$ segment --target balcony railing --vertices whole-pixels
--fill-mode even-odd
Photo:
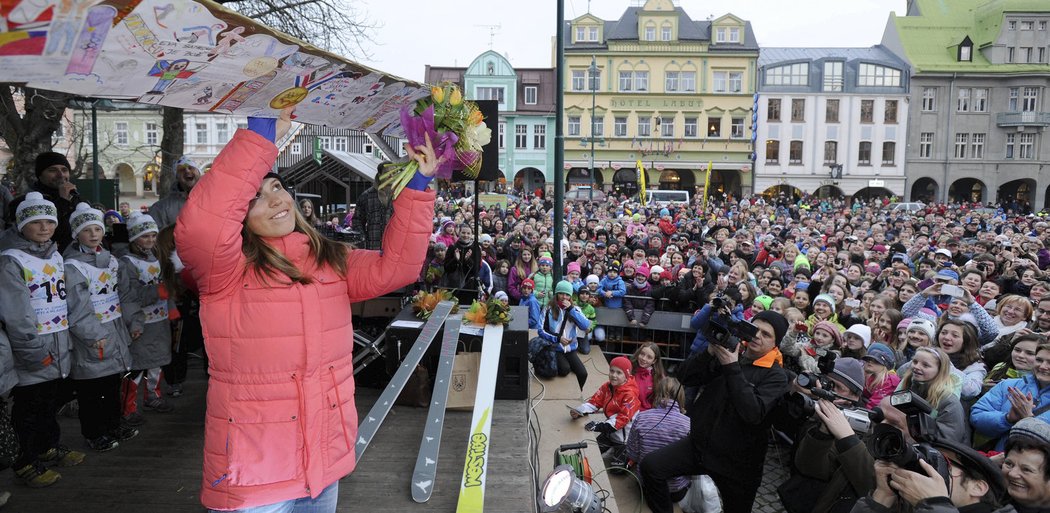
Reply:
[[[1030,112],[1010,112],[997,114],[997,125],[1001,127],[1019,127],[1030,126],[1043,127],[1050,126],[1050,113],[1029,111]]]

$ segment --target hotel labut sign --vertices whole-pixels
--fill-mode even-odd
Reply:
[[[699,110],[703,108],[703,100],[695,97],[689,98],[648,98],[644,97],[634,98],[619,98],[615,97],[611,99],[609,108],[614,109],[626,108],[633,109],[692,109]]]

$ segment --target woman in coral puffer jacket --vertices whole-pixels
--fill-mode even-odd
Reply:
[[[430,144],[409,151],[421,169],[399,197],[384,235],[382,252],[353,249],[321,237],[299,214],[292,197],[272,170],[278,151],[273,141],[285,135],[290,125],[290,109],[279,120],[249,119],[249,130],[239,130],[193,190],[177,221],[177,251],[199,287],[202,325],[210,361],[201,501],[211,511],[229,511],[285,503],[292,512],[308,506],[311,511],[335,512],[339,479],[354,471],[357,422],[354,394],[351,304],[400,288],[414,280],[423,264],[433,219],[434,193],[425,189],[438,163]]]

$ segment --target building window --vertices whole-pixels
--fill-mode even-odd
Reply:
[[[781,99],[769,99],[767,105],[768,104],[767,121],[772,121],[779,122],[781,117]]]
[[[720,137],[721,127],[721,118],[708,118],[708,137],[716,138]]]
[[[477,87],[477,100],[495,100],[500,103],[504,103],[504,87]]]
[[[665,92],[677,92],[679,89],[679,72],[669,71],[665,73]]]
[[[865,166],[871,166],[871,141],[864,141],[859,143],[858,165]]]
[[[228,125],[225,121],[216,123],[217,137],[217,142],[220,144],[224,144],[228,142],[230,138]]]
[[[1028,20],[1030,21],[1021,21],[1020,26],[1021,30],[1033,30],[1034,25],[1033,21]]]
[[[983,150],[986,134],[982,133],[971,134],[971,158],[976,159],[983,159]]]
[[[714,92],[719,93],[723,93],[727,91],[727,73],[722,71],[717,71],[712,73],[712,87]]]
[[[1013,47],[1008,47],[1007,50],[1007,62],[1009,63],[1013,63],[1015,58],[1015,48]]]
[[[874,100],[861,100],[860,115],[860,121],[863,123],[873,123]]]
[[[696,137],[697,135],[698,120],[694,117],[685,117],[684,120],[684,136],[688,138],[689,137]]]
[[[743,74],[740,72],[729,72],[729,91],[734,93],[738,93],[742,91],[742,80]]]
[[[637,136],[642,137],[647,137],[651,136],[651,119],[647,116],[645,117],[639,117],[637,127]]]
[[[968,112],[970,109],[970,89],[965,88],[961,88],[958,92],[957,105],[957,112]]]
[[[826,102],[826,123],[839,123],[839,108],[840,100],[836,99],[828,99]]]
[[[1045,21],[1039,21],[1038,24],[1038,30],[1043,31],[1047,30],[1047,22]]]
[[[584,91],[586,87],[586,70],[572,70],[572,78],[571,82],[573,91]]]
[[[696,72],[690,71],[684,71],[680,73],[680,84],[681,91],[686,92],[696,92]]]
[[[599,138],[604,136],[604,118],[600,116],[592,118],[593,126],[593,132],[592,137]]]
[[[1011,133],[1006,134],[1005,151],[1005,158],[1010,159],[1014,159],[1015,141],[1015,134]]]
[[[932,150],[934,133],[930,132],[923,132],[920,136],[919,158],[932,158]]]
[[[1046,63],[1046,48],[1044,47],[1039,47],[1038,50],[1038,62],[1041,63]]]
[[[731,118],[731,138],[740,139],[744,137],[744,131],[745,127],[744,122],[744,118]]]
[[[580,116],[568,116],[568,135],[573,136],[579,136],[580,134],[581,120]]]
[[[672,37],[672,28],[669,26],[661,26],[661,41],[671,41]]]
[[[525,104],[529,105],[533,105],[537,104],[538,98],[538,86],[527,86],[524,88]]]
[[[157,146],[159,139],[159,131],[157,123],[147,122],[145,126],[146,144],[150,146]]]
[[[674,137],[674,117],[670,116],[660,118],[661,137]]]
[[[1037,110],[1038,98],[1038,89],[1035,87],[1025,87],[1023,91],[1023,98],[1022,111],[1027,112],[1033,112]]]
[[[789,142],[789,165],[801,165],[803,156],[803,141],[794,140]]]
[[[968,134],[964,133],[957,133],[955,136],[955,143],[954,158],[961,159],[966,158],[967,149],[968,143]]]
[[[1021,47],[1020,57],[1021,57],[1023,63],[1029,63],[1033,62],[1032,58],[1033,56],[1032,47]]]
[[[290,150],[292,155],[301,155],[302,153],[302,143],[297,140],[291,144]]]
[[[1020,90],[1019,88],[1010,88],[1009,91],[1008,107],[1008,111],[1013,112],[1017,112],[1018,110]]]
[[[889,124],[896,124],[898,115],[898,100],[885,100],[884,123]]]
[[[784,85],[803,86],[808,85],[809,71],[809,63],[795,63],[771,68],[766,71],[765,81],[766,85]]]
[[[936,88],[930,87],[924,87],[922,93],[922,110],[925,112],[932,112],[936,111]]]
[[[791,118],[792,122],[804,122],[805,118],[805,99],[792,99],[792,107]]]
[[[128,122],[115,122],[115,144],[122,147],[128,145]]]
[[[1008,22],[1008,30],[1013,31],[1017,30],[1017,21],[1013,20],[1009,21]]]
[[[598,27],[589,27],[588,33],[589,35],[589,40],[593,42],[597,42],[599,39],[599,31]]]
[[[498,149],[504,149],[505,145],[506,123],[500,122],[498,126]]]
[[[318,138],[320,141],[320,145],[323,150],[332,150],[332,144],[331,137],[326,136],[322,136]]]
[[[648,91],[648,83],[649,71],[634,71],[634,91]]]
[[[779,140],[767,140],[766,149],[766,164],[779,164]]]
[[[718,27],[716,30],[716,43],[725,43],[727,40],[727,31],[726,27]]]
[[[532,127],[534,128],[534,144],[533,149],[546,149],[546,125],[542,124],[536,124]]]
[[[586,41],[586,27],[578,26],[576,29],[576,41],[578,42],[582,41]]]
[[[196,135],[196,144],[200,145],[207,144],[208,140],[207,123],[195,123]]]
[[[837,157],[837,141],[825,141],[824,146],[824,164],[836,164],[838,160]]]
[[[1034,159],[1034,149],[1035,133],[1022,133],[1020,136],[1018,158],[1023,159]]]
[[[335,137],[333,143],[334,141],[334,150],[344,152],[348,151],[349,142],[347,137]]]
[[[627,117],[614,117],[614,135],[617,137],[627,137]]]
[[[633,72],[629,71],[619,71],[619,92],[629,92],[632,90],[633,80]]]
[[[741,41],[740,34],[740,28],[736,27],[729,28],[729,42],[734,43],[738,43]]]
[[[515,125],[515,149],[527,149],[527,137],[528,133],[527,129],[527,125]]]
[[[972,112],[987,112],[988,104],[988,89],[982,88],[975,88],[972,92]]]
[[[895,161],[895,142],[891,141],[884,141],[882,147],[882,166],[893,166]]]
[[[656,27],[652,25],[645,26],[644,35],[644,41],[656,41]]]
[[[860,64],[858,82],[858,86],[879,87],[900,87],[901,83],[901,71],[897,69],[888,67],[870,64]]]
[[[823,91],[830,92],[841,92],[844,84],[843,75],[843,62],[839,61],[824,62]]]

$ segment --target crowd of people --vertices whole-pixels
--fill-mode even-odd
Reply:
[[[771,427],[793,443],[792,479],[781,490],[788,511],[845,511],[887,511],[901,502],[919,510],[944,510],[940,495],[965,512],[968,504],[952,486],[953,472],[926,496],[904,485],[925,476],[922,467],[904,469],[870,456],[871,431],[854,431],[841,411],[852,408],[866,415],[876,409],[910,441],[930,442],[972,482],[983,480],[987,493],[974,494],[975,502],[1024,511],[1050,511],[1050,231],[1044,217],[976,204],[932,204],[914,214],[889,208],[890,198],[867,201],[757,196],[741,200],[724,196],[706,204],[641,205],[637,201],[569,202],[565,210],[564,241],[554,241],[552,203],[537,197],[474,212],[472,206],[439,198],[430,252],[419,282],[424,287],[474,288],[528,308],[531,326],[539,335],[530,345],[530,358],[539,376],[576,374],[582,388],[588,376],[578,357],[610,334],[594,307],[623,308],[630,325],[643,330],[655,309],[691,315],[696,335],[679,365],[666,361],[659,344],[644,344],[630,360],[614,360],[607,388],[575,411],[586,415],[608,406],[608,421],[589,423],[609,457],[630,448],[628,461],[638,467],[647,504],[656,512],[669,511],[688,489],[681,476],[707,474],[717,483],[726,511],[750,511],[759,484]],[[936,433],[915,433],[894,406],[907,391],[929,405]],[[648,411],[688,413],[688,420],[648,424],[643,438],[662,437],[659,448],[631,440],[633,420]],[[708,326],[739,327],[742,322],[752,326],[740,351],[725,349],[723,336]],[[791,405],[811,400],[808,416]],[[834,394],[812,393],[813,380]],[[554,273],[554,253],[560,252],[561,273]],[[983,454],[997,456],[991,468]],[[675,378],[673,391],[662,383]]]

